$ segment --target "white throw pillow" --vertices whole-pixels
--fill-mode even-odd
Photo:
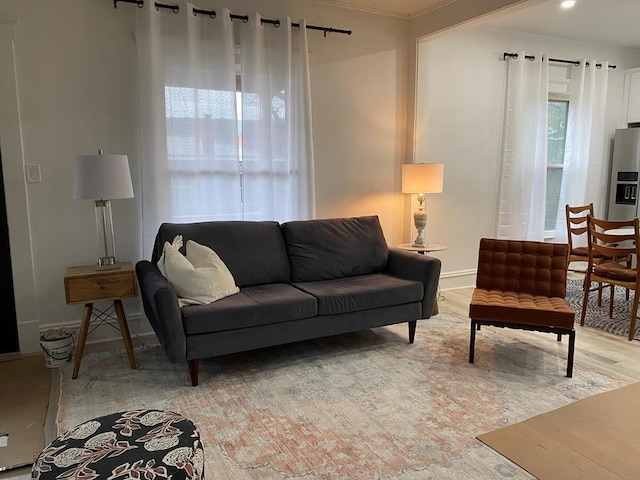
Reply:
[[[157,263],[157,266],[164,277],[168,279],[168,277],[165,265],[165,253],[168,244],[169,246],[177,251],[183,246],[183,239],[181,235],[177,235],[173,240],[171,244],[165,243],[161,256]]]
[[[182,244],[182,237],[177,235],[172,244],[165,242],[163,255],[158,263],[159,270],[167,272],[165,276],[174,288],[178,297],[180,307],[196,304],[207,304],[239,292],[239,290],[231,273],[217,254],[210,248],[199,244],[191,240],[186,241],[186,256],[182,255],[178,250]]]

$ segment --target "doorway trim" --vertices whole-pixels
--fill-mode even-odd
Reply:
[[[39,325],[28,202],[24,172],[24,160],[18,86],[16,74],[15,51],[15,35],[19,19],[0,16],[0,104],[4,106],[0,119],[0,141],[2,145],[2,165],[4,180],[12,268],[20,353],[32,353],[40,350],[39,341]]]

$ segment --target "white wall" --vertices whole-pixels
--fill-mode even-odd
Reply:
[[[136,198],[112,202],[118,256],[125,261],[141,259],[139,155],[137,95],[137,64],[134,34],[136,5],[121,3],[114,9],[112,0],[0,0],[0,18],[9,30],[8,35],[0,35],[0,60],[11,57],[14,32],[16,75],[21,125],[10,124],[14,148],[3,147],[3,164],[8,204],[14,208],[9,214],[16,296],[23,308],[18,311],[22,353],[39,350],[38,331],[60,326],[78,326],[82,307],[65,305],[63,277],[66,266],[93,263],[96,256],[96,234],[92,202],[72,200],[72,163],[76,154],[94,153],[98,150],[129,155]],[[307,23],[354,30],[352,36],[309,31],[318,217],[328,217],[379,214],[389,244],[402,243],[403,203],[399,180],[400,166],[405,160],[407,20],[299,1],[275,0],[270,2],[238,0],[228,3],[236,14],[258,11],[268,17],[289,16],[295,21],[305,16]],[[152,331],[143,316],[139,299],[130,299],[124,302],[133,335]],[[25,184],[23,164],[40,164],[43,182]],[[101,327],[89,340],[119,336],[114,330]],[[13,113],[10,95],[0,95],[0,111]],[[196,3],[203,8],[218,8],[225,3],[203,0]],[[6,126],[0,137],[7,140]]]
[[[17,89],[17,96],[0,91],[0,136],[7,199],[21,348],[24,353],[39,350],[38,331],[59,326],[78,326],[82,307],[65,305],[62,277],[67,266],[92,263],[97,254],[92,203],[71,199],[73,157],[102,148],[106,152],[129,155],[136,198],[113,201],[118,257],[136,262],[141,256],[137,79],[137,61],[134,35],[137,6],[122,3],[114,10],[112,0],[0,0],[0,85]],[[407,117],[413,134],[413,77],[416,22],[297,0],[236,0],[229,3],[234,13],[258,11],[268,17],[289,16],[295,21],[304,16],[309,23],[353,30],[352,36],[309,31],[313,101],[313,122],[316,168],[317,216],[324,217],[379,214],[389,245],[410,241],[409,201],[400,193],[400,165],[413,157],[407,148]],[[420,87],[417,108],[419,114],[416,161],[443,161],[445,165],[445,193],[428,197],[430,241],[447,244],[450,249],[437,255],[443,260],[443,286],[452,285],[474,269],[477,238],[490,232],[495,182],[501,95],[498,86],[503,78],[503,64],[497,59],[505,49],[535,49],[547,45],[554,56],[581,57],[580,46],[511,34],[496,35],[474,30],[441,37],[420,49]],[[151,332],[137,298],[125,302],[133,336]],[[40,164],[43,183],[24,183],[24,164]],[[606,50],[606,58],[623,66],[626,55]],[[198,7],[219,9],[225,1],[199,0]],[[118,336],[109,328],[97,331],[89,340]],[[455,26],[467,18],[461,13],[446,20]],[[462,66],[463,75],[453,76],[453,64]],[[506,5],[511,0],[493,0],[489,6]],[[622,81],[611,82],[619,97]],[[15,69],[4,69],[15,58]],[[629,61],[626,66],[640,65]]]
[[[619,122],[622,103],[623,69],[640,65],[640,52],[636,50],[622,50],[484,27],[476,26],[431,40],[425,39],[419,44],[416,135],[416,162],[443,162],[445,166],[444,193],[428,195],[429,230],[431,242],[448,244],[448,249],[439,254],[443,262],[443,277],[441,283],[443,288],[474,285],[478,242],[481,236],[495,236],[499,164],[501,157],[501,140],[506,62],[501,60],[503,52],[517,52],[523,50],[532,53],[543,52],[554,58],[571,59],[589,58],[608,61],[618,67],[610,71],[606,128],[612,135]],[[604,201],[599,195],[592,199],[597,206]]]

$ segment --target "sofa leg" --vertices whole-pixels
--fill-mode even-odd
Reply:
[[[417,321],[415,320],[413,321],[409,321],[408,323],[409,337],[409,343],[412,344],[414,343]]]
[[[188,363],[189,370],[191,382],[192,386],[197,386],[198,384],[198,372],[199,362],[196,358],[195,360],[189,360]]]

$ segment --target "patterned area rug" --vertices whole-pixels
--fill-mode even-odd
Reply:
[[[57,421],[60,433],[94,417],[129,409],[158,408],[178,412],[190,418],[199,428],[205,451],[205,475],[208,480],[282,479],[295,480],[338,479],[423,479],[532,478],[529,474],[477,440],[476,436],[598,393],[618,388],[626,384],[576,362],[573,379],[565,378],[566,342],[559,344],[551,334],[548,341],[557,347],[557,353],[546,353],[536,347],[510,339],[498,329],[483,328],[476,341],[476,364],[468,364],[469,320],[442,314],[418,323],[415,345],[408,345],[406,324],[226,356],[201,362],[200,386],[189,387],[187,365],[172,365],[158,345],[136,348],[139,370],[129,370],[125,350],[89,354],[84,358],[78,379],[71,380],[72,364],[61,366],[61,398]]]
[[[630,292],[630,300],[626,300],[626,291],[621,287],[616,286],[614,294],[613,313],[613,318],[609,318],[609,300],[610,296],[608,287],[603,292],[602,306],[598,308],[597,301],[597,292],[590,292],[585,319],[585,326],[595,328],[627,338],[629,332],[633,292]],[[566,300],[576,313],[576,323],[580,323],[580,318],[583,300],[583,281],[579,279],[568,280]],[[634,340],[640,340],[640,320],[637,320],[635,330]]]

